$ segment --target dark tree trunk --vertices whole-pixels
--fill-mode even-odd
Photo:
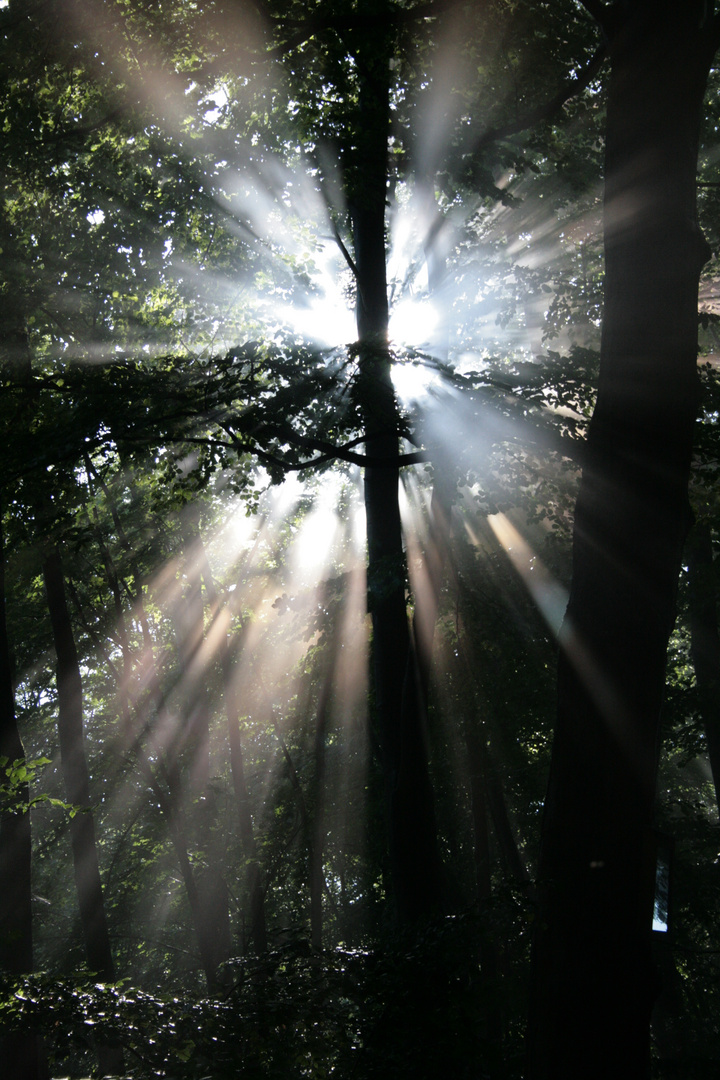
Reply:
[[[114,982],[115,975],[105,914],[97,855],[94,821],[90,803],[89,778],[84,742],[82,710],[82,687],[78,658],[66,598],[62,567],[59,552],[55,549],[44,559],[43,572],[57,660],[56,672],[59,714],[58,728],[62,768],[68,801],[83,810],[70,819],[70,829],[79,909],[88,965],[103,981]]]
[[[696,365],[698,276],[708,253],[696,220],[695,181],[700,111],[711,53],[701,38],[706,5],[698,1],[655,3],[639,0],[613,8],[618,20],[609,46],[612,65],[608,98],[605,193],[605,303],[598,398],[588,435],[587,458],[576,508],[572,588],[561,643],[558,715],[542,833],[529,1046],[531,1080],[641,1080],[649,1075],[649,1022],[658,983],[650,955],[655,866],[652,830],[660,716],[668,638],[674,622],[677,582],[689,517],[687,489],[698,389]]]
[[[32,972],[31,830],[28,784],[24,783],[15,791],[11,792],[5,805],[0,805],[0,952],[0,969],[15,977]],[[17,761],[24,762],[25,754],[16,720],[11,658],[6,618],[4,537],[0,515],[0,755],[11,764]],[[46,1073],[42,1069],[37,1037],[31,1035],[1,1034],[0,1039],[0,1057],[11,1075],[19,1080],[37,1080]],[[4,779],[4,769],[0,766],[0,779]]]
[[[693,527],[688,544],[688,564],[689,568],[691,649],[702,719],[718,808],[720,809],[720,635],[718,631],[715,569],[713,562],[711,530],[707,522],[700,521]]]
[[[439,909],[441,898],[441,871],[436,832],[433,801],[409,629],[405,591],[406,567],[398,497],[399,465],[392,462],[399,454],[398,417],[388,345],[388,307],[386,273],[385,221],[389,119],[389,51],[376,39],[365,55],[361,49],[358,54],[360,92],[355,177],[351,209],[357,279],[357,323],[360,352],[359,396],[365,428],[367,454],[388,464],[366,466],[364,481],[368,550],[368,603],[372,618],[372,683],[382,756],[388,818],[390,864],[397,915],[405,923]],[[379,38],[388,23],[378,20]]]
[[[247,867],[246,893],[250,927],[249,936],[253,941],[256,952],[265,953],[268,947],[265,908],[264,873],[259,859],[250,806],[250,799],[245,774],[238,708],[233,680],[233,670],[229,648],[224,650],[221,658],[223,666],[226,710],[231,771],[239,821],[240,836]]]
[[[314,788],[314,810],[310,826],[311,834],[309,849],[310,918],[312,947],[318,949],[322,948],[323,911],[322,906],[322,898],[325,887],[325,879],[323,869],[323,859],[325,835],[325,792],[327,765],[326,758],[326,741],[329,728],[330,708],[330,697],[333,672],[330,668],[324,678],[317,709],[314,752],[315,767]]]
[[[77,652],[67,605],[61,558],[57,549],[52,549],[44,560],[43,573],[57,661],[56,676],[58,703],[58,730],[62,769],[68,802],[81,809],[70,820],[71,843],[78,904],[88,966],[102,982],[115,982],[115,975],[104,905],[97,853],[94,819],[90,801],[89,776],[84,743],[82,705],[82,685]],[[122,1052],[99,1044],[98,1053],[101,1073],[117,1073],[123,1070]]]
[[[342,613],[337,613],[334,624],[327,626],[325,649],[317,707],[314,746],[314,762],[315,766],[313,812],[310,828],[309,859],[311,946],[322,949],[323,908],[322,898],[326,888],[323,859],[326,835],[326,824],[327,741],[330,728],[331,707],[341,640],[339,621]]]

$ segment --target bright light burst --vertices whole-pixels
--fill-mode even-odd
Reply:
[[[232,647],[233,674],[228,686],[242,703],[244,735],[250,743],[273,740],[301,708],[302,676],[293,669],[307,650],[308,640],[289,631],[290,612],[322,609],[324,585],[332,575],[346,574],[346,594],[335,624],[339,642],[335,664],[338,722],[345,725],[365,707],[368,637],[365,613],[365,517],[359,493],[359,470],[352,471],[355,493],[344,516],[338,511],[349,483],[345,474],[326,475],[313,490],[294,474],[266,495],[263,516],[248,516],[242,503],[233,504],[214,533],[206,538],[208,557],[221,584],[206,623],[187,628],[179,614],[191,593],[209,592],[206,571],[197,552],[169,560],[146,586],[148,614],[139,599],[129,616],[139,643],[119,692],[134,720],[126,729],[127,744],[144,745],[151,761],[176,757],[184,747],[193,715],[199,712],[226,649]],[[355,341],[354,278],[331,224],[347,215],[338,198],[332,206],[313,178],[268,157],[262,167],[238,168],[217,193],[228,231],[272,269],[248,280],[212,268],[209,240],[207,266],[184,263],[166,238],[159,274],[166,285],[174,276],[212,310],[213,328],[222,325],[226,340],[258,328],[269,335],[289,332],[326,349]],[[482,292],[463,285],[454,297],[444,287],[431,293],[426,246],[434,224],[429,210],[401,189],[390,222],[391,248],[388,264],[391,297],[390,342],[399,349],[421,349],[434,356],[447,355],[443,337],[454,301],[468,314],[479,297],[486,321],[497,321]],[[567,598],[505,514],[488,518],[493,530],[555,634],[558,630]],[[412,587],[419,604],[432,605],[432,586],[422,554],[428,540],[420,525],[428,512],[426,490],[410,482],[410,499],[401,498]],[[441,379],[431,361],[394,362],[391,376],[402,404],[424,404]],[[180,147],[185,136],[186,108],[179,89],[145,77],[140,82],[129,67],[128,83],[138,83],[140,100],[165,101],[165,123]],[[206,97],[205,126],[220,126],[231,100],[221,86]],[[159,693],[159,669],[174,646],[181,659],[175,681],[167,692]],[[467,443],[478,434],[464,430],[456,417],[454,424],[442,423],[446,451],[454,452],[460,439]],[[286,763],[266,750],[267,772],[256,778],[266,796]],[[442,232],[433,234],[441,256],[463,223],[448,215]],[[105,50],[122,55],[109,24],[99,20],[97,32]],[[98,207],[86,213],[89,227],[99,229],[107,214]],[[161,926],[170,908],[170,893],[158,909]],[[219,773],[224,766],[224,743],[213,764]],[[144,346],[153,354],[164,350],[164,342]],[[298,513],[300,501],[312,501],[303,518]],[[97,357],[106,358],[105,342],[97,344]],[[555,220],[544,223],[544,236],[555,228]],[[117,248],[130,257],[132,248]]]

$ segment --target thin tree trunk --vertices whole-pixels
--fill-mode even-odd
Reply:
[[[24,782],[1,799],[0,808],[0,949],[0,968],[12,976],[28,975],[33,969],[32,940],[31,848],[31,826],[28,783]],[[25,753],[16,719],[11,658],[6,616],[4,536],[2,522],[2,506],[0,506],[0,755],[11,765],[15,762],[25,763]],[[37,1080],[46,1075],[36,1035],[2,1034],[0,1038],[0,1058],[11,1075],[19,1080]],[[0,765],[0,780],[4,779],[5,769]]]
[[[359,396],[365,429],[367,454],[388,464],[366,466],[364,480],[368,551],[368,601],[373,627],[372,664],[373,688],[382,758],[388,819],[390,865],[397,916],[404,923],[439,910],[442,896],[440,856],[437,841],[432,788],[430,784],[417,689],[412,660],[405,591],[406,568],[398,498],[399,466],[393,463],[399,451],[397,406],[390,373],[385,238],[385,216],[389,122],[389,40],[384,52],[381,38],[388,28],[379,15],[379,40],[374,40],[370,56],[358,53],[360,92],[356,158],[358,177],[351,207],[357,279],[357,323],[360,352]]]
[[[104,905],[98,861],[94,820],[90,799],[89,776],[84,743],[82,704],[82,685],[78,657],[67,605],[61,558],[57,548],[52,548],[43,562],[43,573],[57,661],[56,676],[58,703],[58,731],[63,775],[68,801],[80,810],[69,820],[77,898],[88,966],[103,982],[115,982],[115,974]],[[99,1044],[98,1051],[101,1073],[121,1072],[123,1068],[122,1052]]]
[[[572,584],[561,640],[558,715],[542,832],[529,1039],[530,1080],[641,1080],[649,1075],[649,1022],[658,985],[650,950],[656,862],[652,832],[660,717],[668,639],[674,622],[677,583],[689,515],[687,490],[698,389],[696,365],[698,277],[708,253],[696,220],[695,183],[700,112],[710,56],[700,37],[706,6],[699,1],[655,4],[637,0],[613,9],[618,23],[610,43],[612,66],[608,97],[605,188],[605,303],[598,398],[588,434],[587,457],[576,508]]]
[[[325,809],[327,766],[327,740],[330,726],[331,702],[340,643],[340,638],[336,627],[331,626],[328,631],[331,640],[324,645],[327,651],[316,713],[316,722],[314,746],[315,774],[314,781],[314,811],[311,826],[311,838],[309,854],[310,895],[311,905],[311,943],[314,948],[321,949],[323,922],[322,899],[326,884],[323,868],[323,858],[325,842]]]
[[[476,879],[476,898],[481,920],[485,913],[492,894],[490,843],[487,808],[487,779],[486,760],[483,734],[474,728],[465,732],[465,737],[470,774],[470,785]],[[485,1066],[489,1077],[498,1078],[502,1075],[504,1024],[500,1003],[498,980],[499,966],[498,947],[491,933],[483,937],[483,927],[481,923],[480,972],[486,1003],[485,1017],[486,1027],[486,1057]]]
[[[203,800],[197,825],[203,841],[207,840],[208,813],[211,809],[208,785],[210,774],[209,720],[209,703],[206,682],[206,671],[202,669],[202,648],[204,641],[204,617],[200,571],[197,554],[200,543],[198,529],[183,515],[182,524],[184,563],[183,572],[186,584],[179,602],[172,607],[180,660],[182,695],[183,734],[179,748],[185,749],[187,779],[186,785],[190,794]]]
[[[208,991],[212,993],[219,989],[218,968],[230,955],[229,915],[226,889],[223,882],[197,880],[190,861],[188,832],[181,806],[182,794],[173,778],[176,771],[170,766],[166,771],[167,791],[163,788],[156,771],[140,739],[132,739],[131,707],[129,693],[132,680],[133,663],[130,651],[120,581],[109,550],[97,528],[96,534],[112,595],[123,662],[122,676],[118,683],[118,697],[123,729],[132,743],[135,759],[167,822],[171,841],[177,858],[185,889]],[[142,594],[138,591],[137,600],[146,646],[150,649],[151,661],[155,663],[147,619],[142,602]],[[151,678],[151,688],[158,704],[162,709],[163,697],[156,670]],[[106,655],[106,662],[113,668],[110,658]],[[103,645],[98,641],[97,645],[105,653]],[[115,514],[116,527],[121,527]],[[103,491],[109,496],[106,486]]]

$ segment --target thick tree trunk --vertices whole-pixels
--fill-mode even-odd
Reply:
[[[695,218],[695,178],[700,110],[709,60],[701,45],[702,2],[654,3],[638,0],[616,9],[620,23],[610,44],[612,67],[608,99],[605,196],[605,305],[598,398],[588,435],[588,455],[576,508],[572,583],[559,668],[559,707],[542,834],[529,1046],[531,1080],[640,1080],[649,1075],[649,1021],[657,986],[650,953],[655,869],[652,831],[660,715],[668,638],[674,622],[677,581],[689,518],[687,489],[698,388],[696,365],[698,276],[707,252]]]
[[[409,922],[439,909],[441,898],[441,870],[430,781],[406,605],[406,567],[399,506],[399,466],[392,463],[399,453],[397,406],[390,371],[385,236],[389,118],[389,49],[385,53],[376,40],[366,56],[358,54],[360,92],[355,187],[351,209],[357,279],[357,324],[360,349],[359,395],[366,435],[366,454],[389,464],[366,466],[364,481],[368,550],[368,602],[373,625],[372,683],[382,756],[388,818],[390,864],[397,915],[401,922]]]
[[[29,974],[32,970],[31,834],[28,784],[24,782],[18,789],[3,797],[0,806],[0,946],[0,969],[14,976]],[[11,658],[6,618],[4,537],[0,515],[0,755],[10,763],[25,761],[25,753],[16,720]],[[38,1080],[44,1074],[36,1035],[5,1034],[0,1036],[0,1057],[11,1075],[19,1080]],[[4,779],[4,770],[0,765],[0,780]]]

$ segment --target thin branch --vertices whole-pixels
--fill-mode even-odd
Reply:
[[[260,460],[277,466],[288,472],[297,472],[336,460],[341,460],[364,467],[400,467],[427,462],[430,458],[424,451],[388,457],[379,457],[351,452],[343,447],[338,447],[320,440],[313,440],[316,450],[326,447],[327,451],[314,458],[298,462],[291,462],[269,451],[263,450],[253,443],[246,444],[239,438],[229,442],[203,437],[179,436],[163,439],[164,445],[201,445],[221,447],[255,455]],[[158,439],[125,436],[124,441],[136,445],[154,445]],[[287,437],[287,441],[292,441],[299,445],[299,440]]]
[[[121,105],[112,110],[96,122],[74,127],[65,127],[61,128],[53,134],[52,140],[60,142],[69,139],[83,138],[88,135],[93,133],[113,122],[121,117],[129,111],[129,106]]]
[[[566,102],[589,85],[600,69],[606,57],[608,45],[605,40],[599,46],[583,70],[576,77],[565,82],[550,100],[525,114],[521,119],[502,127],[488,129],[477,140],[474,147],[475,153],[492,143],[519,133],[541,121],[550,119]]]
[[[334,238],[344,257],[349,267],[357,280],[359,276],[357,267],[345,244],[344,243],[334,220],[331,219],[331,225],[333,230]]]

